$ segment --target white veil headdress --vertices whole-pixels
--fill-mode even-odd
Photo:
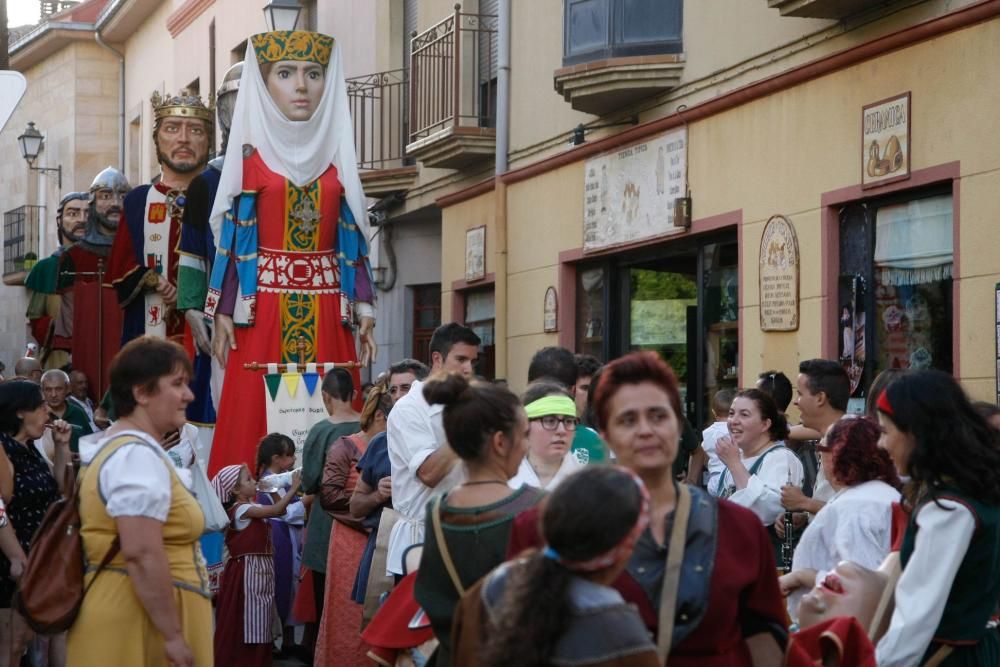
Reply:
[[[268,168],[300,187],[307,185],[322,175],[331,164],[335,165],[349,206],[362,235],[367,241],[369,233],[366,205],[357,166],[356,151],[339,46],[335,39],[325,75],[325,88],[315,114],[308,121],[291,121],[279,110],[266,88],[251,38],[248,42],[229,138],[229,159],[225,160],[210,218],[211,228],[217,243],[220,236],[223,218],[242,189],[243,177],[242,146],[249,145],[256,149]]]

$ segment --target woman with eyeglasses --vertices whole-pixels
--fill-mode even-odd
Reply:
[[[789,597],[788,609],[793,619],[798,619],[798,604],[803,594],[813,588],[818,572],[831,572],[842,561],[849,561],[870,570],[876,570],[889,553],[892,516],[892,504],[900,500],[900,481],[888,454],[877,446],[881,430],[874,420],[866,417],[841,419],[833,424],[817,448],[827,475],[835,494],[816,515],[802,535],[794,554],[791,572],[780,577],[779,582],[783,594]]]
[[[569,451],[578,424],[575,401],[560,385],[547,382],[537,382],[530,386],[521,399],[528,419],[527,453],[521,463],[517,473],[507,484],[516,490],[523,484],[550,491],[569,475],[585,466]]]

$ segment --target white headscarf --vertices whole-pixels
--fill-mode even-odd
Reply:
[[[332,163],[336,168],[355,221],[365,238],[370,237],[365,200],[358,171],[352,124],[338,43],[334,41],[330,61],[325,73],[325,88],[320,102],[313,116],[308,121],[291,121],[280,111],[268,92],[260,71],[252,40],[248,40],[247,49],[229,136],[230,157],[225,162],[210,219],[212,233],[219,239],[223,217],[242,190],[243,176],[242,146],[249,145],[257,149],[267,167],[299,187],[313,183]]]

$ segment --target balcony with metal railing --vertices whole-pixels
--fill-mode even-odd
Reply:
[[[405,150],[408,134],[409,84],[408,69],[401,68],[346,79],[349,104],[354,128],[358,165],[365,192],[369,197],[382,197],[408,188],[415,182],[417,171],[413,158],[408,157]]]
[[[4,266],[3,275],[4,283],[10,285],[22,284],[27,273],[38,259],[39,225],[42,206],[25,205],[5,212],[3,224]]]
[[[453,14],[423,32],[413,36],[411,44],[409,135],[406,153],[430,167],[460,169],[492,158],[495,153],[496,80],[497,62],[497,16],[462,13],[461,6],[456,4]]]

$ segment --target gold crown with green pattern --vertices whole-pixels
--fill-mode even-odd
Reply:
[[[292,61],[313,62],[327,68],[329,63],[334,43],[334,38],[320,33],[304,31],[273,31],[254,35],[250,38],[253,46],[258,64],[264,65],[281,61]]]
[[[206,106],[200,96],[184,94],[174,96],[168,95],[164,96],[155,90],[150,99],[154,114],[154,121],[158,123],[167,117],[200,119],[206,121],[209,125],[213,125],[213,108]]]

